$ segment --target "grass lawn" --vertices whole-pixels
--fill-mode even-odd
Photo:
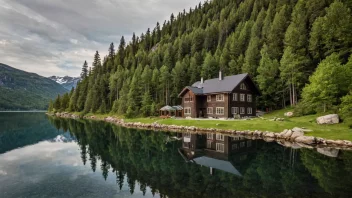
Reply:
[[[290,109],[285,109],[283,110],[275,111],[271,113],[265,115],[264,118],[269,119],[277,117],[285,118],[285,121],[276,121],[264,120],[260,118],[256,118],[251,120],[203,120],[171,119],[149,118],[143,118],[125,119],[126,122],[133,122],[150,123],[157,122],[161,124],[177,125],[188,126],[194,126],[202,128],[232,129],[233,130],[256,130],[276,132],[281,132],[285,129],[291,129],[295,127],[304,127],[314,131],[308,132],[305,135],[319,137],[330,139],[352,140],[352,129],[349,129],[348,125],[343,123],[334,125],[317,125],[315,119],[322,115],[312,115],[299,117],[287,118],[283,116],[284,112],[290,111]]]

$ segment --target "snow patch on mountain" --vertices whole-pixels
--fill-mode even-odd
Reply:
[[[52,76],[48,78],[58,83],[59,84],[61,84],[65,89],[70,90],[73,88],[71,87],[76,87],[78,82],[79,82],[81,78],[79,77],[74,77],[66,76],[62,77],[58,76]]]

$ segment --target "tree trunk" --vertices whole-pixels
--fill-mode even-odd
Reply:
[[[290,83],[289,88],[290,102],[291,107],[293,103],[292,98],[292,87]]]
[[[296,99],[295,86],[293,82],[292,84],[292,94],[293,106],[297,105],[296,104]]]

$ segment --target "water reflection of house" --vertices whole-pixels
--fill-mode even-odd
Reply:
[[[231,137],[221,134],[199,134],[183,133],[183,144],[180,152],[186,160],[210,168],[210,172],[212,175],[215,169],[220,170],[231,173],[236,175],[241,176],[240,170],[242,166],[248,158],[248,154],[253,153],[261,144],[256,140],[250,140],[240,137]]]

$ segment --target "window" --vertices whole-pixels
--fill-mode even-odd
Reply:
[[[251,94],[247,94],[247,102],[252,102],[252,95]]]
[[[216,140],[224,141],[224,135],[220,134],[216,134]]]
[[[207,110],[207,114],[213,114],[213,107],[208,107]]]
[[[247,109],[247,114],[252,114],[252,109],[253,108],[249,107]]]
[[[245,142],[241,142],[240,145],[241,148],[245,147]]]
[[[209,140],[213,140],[213,134],[211,133],[207,133],[207,139]]]
[[[224,152],[224,144],[220,143],[216,143],[216,151],[220,152]]]
[[[208,95],[207,97],[207,101],[210,102],[211,102],[211,95]]]
[[[224,101],[224,94],[219,94],[217,95],[216,96],[216,101]]]
[[[232,144],[232,150],[237,150],[238,149],[238,145],[235,143],[236,144]]]
[[[233,93],[233,101],[238,101],[238,94],[237,93]]]
[[[250,141],[249,139],[247,142],[247,147],[251,147],[252,143],[251,139]]]
[[[190,107],[186,107],[185,109],[184,107],[184,114],[186,115],[190,115],[191,113],[191,108]]]
[[[234,114],[238,114],[239,112],[239,111],[238,107],[232,107],[231,109],[231,113]]]
[[[240,101],[244,102],[245,100],[245,94],[240,94]]]
[[[207,141],[207,148],[210,149],[212,148],[212,141]]]
[[[246,108],[242,107],[240,109],[240,114],[245,114],[245,109]]]
[[[187,97],[185,97],[184,100],[185,103],[192,102],[193,102],[193,97],[191,96]]]
[[[216,115],[224,115],[224,107],[216,107]]]
[[[233,140],[236,141],[240,140],[240,137],[233,137]]]
[[[246,85],[243,83],[241,83],[240,88],[242,90],[246,90]]]
[[[184,137],[186,137],[190,138],[191,137],[191,133],[187,132],[185,134],[184,132]]]

